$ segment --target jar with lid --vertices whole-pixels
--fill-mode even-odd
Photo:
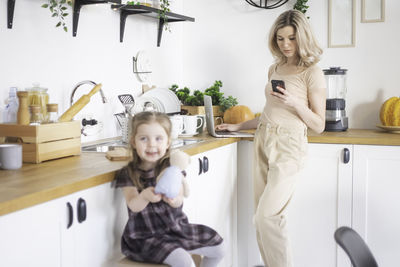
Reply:
[[[32,88],[27,88],[28,94],[29,92],[28,101],[28,105],[36,105],[40,106],[40,112],[42,115],[42,117],[45,117],[47,113],[47,109],[46,105],[47,105],[49,100],[49,96],[47,92],[47,88],[40,87],[40,83],[34,83]]]
[[[53,104],[53,103],[51,104],[47,104],[47,113],[45,118],[46,123],[54,123],[58,122],[58,104]]]
[[[41,106],[37,105],[31,105],[29,106],[30,116],[30,125],[40,125],[43,121],[43,117],[41,111]]]

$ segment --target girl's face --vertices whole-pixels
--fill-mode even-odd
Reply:
[[[165,155],[170,143],[169,137],[164,129],[158,122],[153,122],[148,124],[141,124],[137,129],[137,133],[131,141],[131,145],[136,149],[138,155],[142,161],[144,165],[142,168],[154,168],[159,160]]]
[[[293,27],[291,26],[286,26],[284,27],[279,29],[276,34],[277,45],[284,56],[289,59],[292,58],[297,57],[297,43],[295,31]]]

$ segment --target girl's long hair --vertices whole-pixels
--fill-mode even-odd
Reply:
[[[158,112],[142,112],[137,114],[132,118],[131,125],[131,139],[135,138],[139,126],[144,124],[157,123],[165,130],[167,134],[169,139],[171,138],[171,130],[172,126],[169,118],[166,114]],[[141,162],[141,160],[137,153],[136,149],[131,145],[132,153],[132,159],[128,165],[128,169],[129,175],[135,187],[140,191],[145,188],[140,179],[141,172],[138,167]],[[170,153],[170,146],[166,152],[166,153],[159,161],[155,169],[155,176],[158,176],[161,171],[170,165],[169,161]]]
[[[297,52],[299,57],[299,61],[298,65],[304,67],[308,67],[318,62],[323,51],[320,47],[312,32],[311,27],[307,19],[303,13],[297,10],[288,10],[280,15],[276,20],[273,25],[270,31],[269,36],[269,46],[270,50],[278,65],[286,62],[287,58],[283,55],[278,46],[277,41],[277,32],[278,30],[287,26],[293,26],[295,33],[298,47],[297,48]]]

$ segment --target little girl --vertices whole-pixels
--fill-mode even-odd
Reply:
[[[116,176],[116,187],[122,187],[128,208],[129,218],[122,237],[121,244],[122,253],[132,260],[143,262],[168,264],[173,267],[190,267],[194,265],[190,254],[196,254],[203,255],[202,267],[216,267],[224,255],[223,241],[216,231],[204,225],[189,224],[187,216],[182,212],[183,200],[183,189],[181,188],[179,195],[172,199],[154,192],[154,188],[156,184],[156,178],[161,171],[170,165],[169,160],[171,140],[171,122],[166,114],[153,112],[143,112],[135,115],[132,121],[132,137],[130,142],[132,149],[133,158],[126,167],[122,168]]]

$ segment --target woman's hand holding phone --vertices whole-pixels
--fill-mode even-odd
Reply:
[[[283,80],[271,80],[272,88],[273,91],[277,93],[283,94],[283,93],[280,89],[276,88],[279,87],[283,89],[285,89],[285,84]]]

